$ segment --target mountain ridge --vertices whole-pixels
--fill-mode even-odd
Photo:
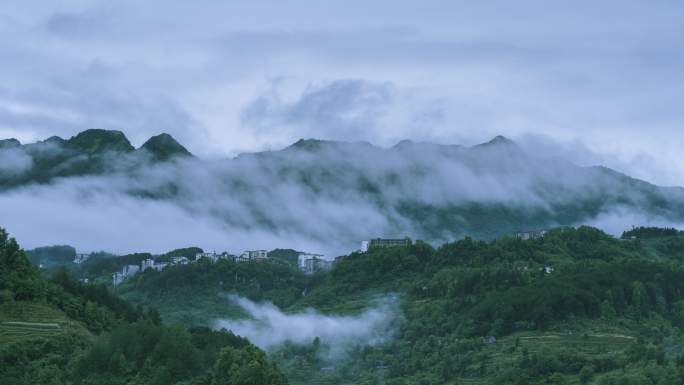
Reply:
[[[684,222],[684,189],[663,188],[604,167],[582,167],[569,162],[544,159],[524,150],[511,140],[500,135],[482,144],[471,147],[402,141],[387,149],[367,143],[304,139],[279,150],[243,154],[231,159],[216,161],[188,157],[184,148],[169,135],[158,135],[136,150],[131,150],[121,133],[92,131],[81,137],[81,146],[91,151],[78,151],[56,139],[22,146],[34,164],[21,176],[0,176],[0,191],[35,184],[59,183],[70,177],[96,176],[101,187],[132,198],[170,202],[194,216],[203,215],[238,229],[259,229],[276,233],[284,229],[317,242],[329,243],[331,232],[338,238],[339,249],[346,249],[358,240],[382,234],[409,234],[416,238],[440,242],[468,234],[487,240],[519,230],[594,223],[607,215],[624,212],[669,223]],[[82,181],[74,177],[72,187],[79,189]],[[306,220],[302,212],[317,220]],[[232,204],[224,203],[229,196]]]

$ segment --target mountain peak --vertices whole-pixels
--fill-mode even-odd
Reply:
[[[351,142],[334,140],[316,139],[301,139],[286,148],[283,150],[317,153],[320,151],[353,151],[359,149],[369,149],[374,147],[371,143],[363,141],[357,141]]]
[[[117,152],[132,152],[134,148],[123,133],[123,132],[115,130],[95,129],[88,129],[67,140],[68,145],[84,152],[91,154],[100,153],[108,151]]]
[[[170,135],[166,133],[161,133],[161,134],[151,137],[139,148],[146,151],[152,155],[155,160],[164,161],[168,160],[174,157],[180,156],[183,157],[192,155],[188,150],[179,143]]]
[[[44,143],[48,143],[61,145],[65,143],[67,141],[62,138],[58,136],[52,136],[43,141]]]
[[[394,145],[393,148],[405,148],[414,146],[416,143],[413,141],[409,139],[403,139]]]
[[[7,148],[21,147],[21,142],[18,140],[14,138],[10,138],[8,139],[4,139],[0,140],[0,149]]]
[[[326,141],[318,139],[307,139],[301,138],[290,146],[292,148],[307,150],[315,150],[320,148]]]
[[[510,139],[502,135],[498,135],[489,141],[485,143],[481,144],[481,146],[484,145],[516,145],[516,143]]]

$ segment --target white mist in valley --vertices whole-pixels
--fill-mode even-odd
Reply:
[[[287,313],[270,303],[258,303],[236,295],[229,295],[229,300],[239,306],[249,317],[241,319],[222,319],[215,321],[214,328],[230,330],[235,334],[248,338],[254,344],[266,350],[272,350],[287,343],[298,345],[310,345],[317,337],[326,349],[324,359],[332,360],[344,357],[352,350],[361,346],[374,346],[387,342],[393,337],[398,325],[402,318],[399,306],[399,298],[393,294],[374,300],[373,306],[356,315],[328,315],[310,308],[299,312]]]

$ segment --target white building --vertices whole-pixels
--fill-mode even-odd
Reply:
[[[268,252],[265,250],[247,250],[242,253],[240,257],[244,260],[257,261],[264,260],[268,258]]]
[[[137,265],[125,265],[120,272],[114,273],[112,276],[112,283],[116,286],[122,282],[126,279],[135,275],[140,271],[140,267]]]
[[[152,265],[152,268],[158,271],[161,271],[169,265],[169,264],[165,262],[161,262],[159,263],[155,263],[153,267]]]
[[[144,271],[150,268],[155,268],[155,263],[154,259],[144,259],[141,263],[141,271]]]
[[[195,256],[195,261],[198,261],[203,258],[207,258],[208,259],[213,263],[217,262],[220,257],[219,255],[214,252],[205,252],[203,253],[197,253]]]
[[[74,259],[73,262],[73,263],[80,264],[86,261],[90,256],[89,254],[76,254]]]
[[[374,248],[402,247],[409,247],[412,245],[412,241],[407,237],[405,238],[390,239],[388,238],[376,238],[361,242],[361,252],[367,252],[369,249]]]
[[[302,253],[298,257],[298,266],[301,271],[307,274],[312,274],[319,271],[327,270],[331,268],[333,262],[325,259],[323,255],[317,254]]]
[[[532,231],[524,231],[515,233],[515,237],[522,240],[539,239],[543,238],[546,234],[548,230],[534,230]]]
[[[112,275],[112,284],[115,286],[119,285],[125,278],[122,273],[118,272]]]
[[[190,263],[189,259],[186,257],[183,256],[179,257],[172,257],[171,259],[171,263],[174,264],[179,264],[184,265]]]
[[[123,267],[122,272],[125,278],[131,277],[138,273],[140,271],[140,267],[137,265],[127,265]]]

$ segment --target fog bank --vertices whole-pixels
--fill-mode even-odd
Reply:
[[[228,299],[241,307],[247,314],[249,318],[243,319],[222,319],[215,322],[214,327],[218,329],[224,328],[249,339],[252,343],[264,349],[272,349],[285,343],[300,345],[311,345],[317,336],[322,344],[328,346],[327,358],[339,358],[351,349],[360,346],[371,346],[383,343],[391,339],[401,317],[398,296],[388,296],[377,299],[372,307],[357,315],[325,315],[313,309],[309,309],[295,313],[285,313],[271,303],[257,303],[232,294]]]
[[[561,159],[541,157],[533,151],[500,137],[483,145],[469,147],[403,141],[388,149],[369,144],[304,140],[279,151],[243,155],[231,160],[210,161],[190,157],[162,164],[124,156],[106,156],[106,171],[96,175],[55,178],[48,183],[29,183],[0,192],[0,223],[27,248],[55,244],[71,244],[81,252],[104,250],[116,253],[143,252],[160,253],[186,245],[236,253],[246,249],[290,248],[336,256],[358,249],[361,240],[377,237],[409,237],[437,244],[467,236],[489,239],[522,230],[569,225],[596,224],[615,233],[634,225],[684,222],[684,188],[660,188],[601,167],[580,167]],[[19,172],[32,165],[18,158],[20,164],[4,167]]]

